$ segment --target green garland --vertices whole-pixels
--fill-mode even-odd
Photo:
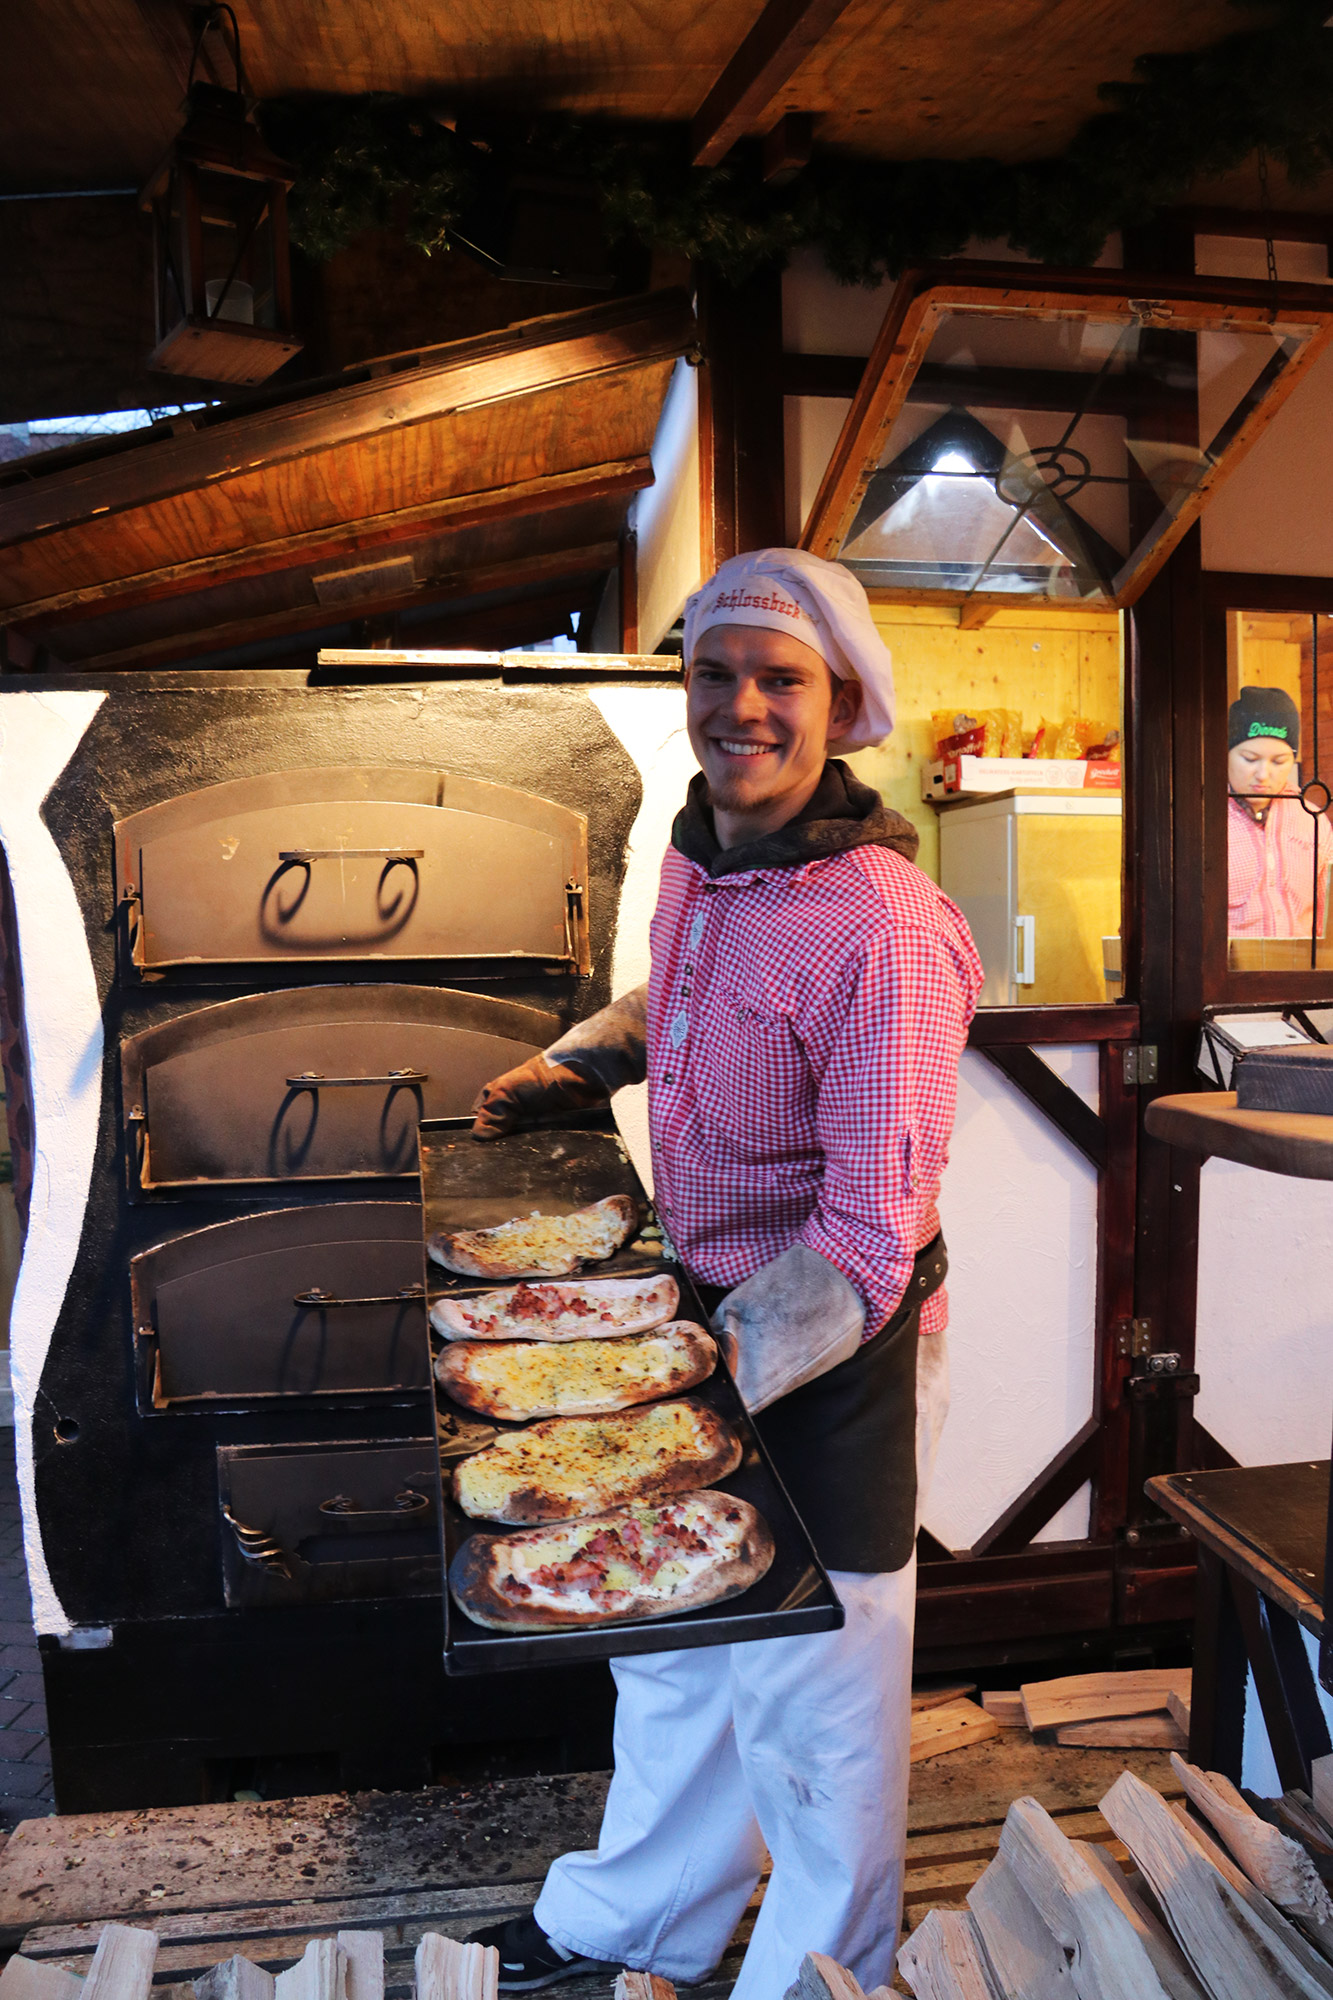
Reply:
[[[1142,56],[1133,81],[1103,84],[1099,95],[1110,108],[1087,122],[1060,158],[1011,165],[987,159],[881,162],[823,150],[789,183],[777,189],[763,183],[757,144],[742,143],[715,169],[691,167],[686,127],[601,124],[545,115],[531,123],[514,155],[595,184],[610,237],[670,247],[739,279],[812,243],[843,281],[870,283],[921,260],[957,254],[971,238],[1006,239],[1017,250],[1051,264],[1091,263],[1113,229],[1149,220],[1157,208],[1180,200],[1196,180],[1226,172],[1262,149],[1299,184],[1333,164],[1333,30],[1324,26],[1330,0],[1260,0],[1266,20],[1197,53]],[[373,96],[272,101],[261,109],[265,135],[298,169],[292,212],[293,237],[310,255],[326,259],[367,226],[401,225],[409,241],[427,253],[447,247],[460,220],[503,176],[508,141],[493,129],[480,151],[466,131],[446,129],[425,101]]]

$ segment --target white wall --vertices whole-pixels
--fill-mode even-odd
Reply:
[[[683,360],[677,362],[663,406],[652,450],[654,485],[636,496],[630,518],[637,538],[639,652],[652,654],[680,615],[686,599],[702,582],[697,370]]]
[[[66,1633],[71,1625],[50,1580],[37,1522],[34,1494],[33,1411],[43,1366],[73,1268],[89,1193],[100,1111],[103,1037],[99,1000],[84,925],[70,877],[39,812],[44,798],[68,762],[106,695],[98,691],[0,694],[0,835],[12,883],[22,975],[34,1132],[34,1168],[27,1234],[10,1316],[10,1355],[18,1476],[35,1625],[39,1632]]]
[[[1207,570],[1333,576],[1333,348],[1315,364],[1205,510],[1202,520],[1202,561]],[[1266,279],[1266,246],[1256,238],[1196,237],[1196,269],[1200,274]],[[1279,279],[1309,283],[1329,281],[1328,253],[1325,245],[1276,243],[1275,252]]]
[[[1269,1174],[1228,1161],[1209,1159],[1201,1173],[1198,1303],[1196,1353],[1201,1385],[1195,1408],[1197,1419],[1241,1464],[1269,1464],[1329,1455],[1333,1413],[1333,1184]]]
[[[1092,1412],[1095,1333],[1096,1239],[1096,1173],[1083,1156],[983,1055],[968,1050],[961,1065],[958,1112],[940,1207],[950,1258],[949,1288],[952,1404],[924,1520],[930,1532],[951,1549],[968,1548],[1076,1433]],[[1088,1491],[1084,1487],[1043,1532],[1044,1540],[1080,1538],[1088,1530]],[[1042,1051],[1082,1095],[1089,1088],[1088,1065],[1095,1051]]]

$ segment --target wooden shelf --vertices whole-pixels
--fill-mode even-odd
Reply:
[[[1238,1109],[1235,1093],[1204,1092],[1161,1096],[1147,1107],[1144,1127],[1153,1136],[1172,1145],[1289,1176],[1333,1180],[1333,1116]]]

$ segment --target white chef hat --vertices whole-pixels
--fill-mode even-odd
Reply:
[[[882,742],[893,730],[895,705],[891,655],[875,626],[863,585],[846,567],[798,549],[770,548],[737,555],[723,564],[709,582],[687,600],[684,621],[684,659],[689,664],[701,633],[714,626],[740,625],[788,632],[815,650],[838,678],[859,680],[863,693],[859,711],[847,734],[829,745],[832,750],[846,752]]]

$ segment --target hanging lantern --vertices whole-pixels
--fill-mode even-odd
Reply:
[[[272,154],[250,118],[237,37],[235,42],[236,90],[191,82],[186,121],[159,168],[141,192],[139,205],[154,218],[155,346],[147,365],[153,370],[200,381],[252,386],[263,382],[303,347],[293,327],[285,197],[295,175],[287,163]],[[207,19],[202,33],[230,8],[218,8]]]

